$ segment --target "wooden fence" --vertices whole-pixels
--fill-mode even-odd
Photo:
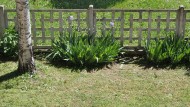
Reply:
[[[159,37],[164,37],[167,32],[175,32],[179,36],[183,36],[187,38],[189,37],[190,29],[189,24],[190,26],[190,10],[184,10],[184,6],[181,6],[177,9],[158,10],[154,10],[148,9],[150,10],[139,9],[135,10],[121,9],[94,9],[91,4],[88,9],[55,9],[47,10],[30,10],[31,15],[32,33],[34,49],[47,49],[51,48],[51,40],[54,39],[65,31],[72,32],[72,29],[76,29],[81,32],[87,32],[90,34],[94,34],[98,35],[105,34],[109,32],[114,33],[115,38],[120,41],[121,46],[124,46],[129,49],[131,48],[140,49],[144,46],[146,39],[148,43],[152,40]],[[4,9],[4,7],[0,6],[0,35],[1,37],[4,29],[14,25],[17,29],[16,9]]]

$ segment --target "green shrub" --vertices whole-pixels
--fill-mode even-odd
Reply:
[[[75,65],[86,66],[90,65],[94,65],[102,63],[108,63],[114,61],[114,58],[118,55],[119,49],[119,45],[114,39],[111,35],[102,36],[97,38],[93,39],[93,36],[85,35],[75,31],[73,34],[64,33],[64,35],[61,35],[58,40],[54,40],[53,43],[52,47],[52,51],[47,57],[48,60],[53,61],[57,61],[61,60],[63,61],[67,61]]]
[[[0,41],[0,51],[1,49],[0,53],[4,56],[11,57],[16,57],[18,54],[18,34],[14,29],[8,28],[10,29],[6,29],[4,34]]]
[[[163,39],[165,40],[157,39],[155,41],[151,41],[150,44],[147,44],[147,42],[145,47],[146,53],[146,57],[148,61],[158,64],[165,62],[170,62],[172,64],[176,64],[182,62],[183,60],[187,60],[187,56],[188,56],[190,52],[190,48],[189,43],[188,41],[181,37],[178,37],[177,35],[170,33],[170,34],[166,36],[167,37]]]

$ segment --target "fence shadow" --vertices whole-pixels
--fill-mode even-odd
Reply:
[[[8,81],[9,80],[17,77],[22,75],[23,74],[25,73],[20,73],[16,70],[14,71],[13,71],[9,73],[5,74],[1,76],[0,77],[0,83],[5,82],[3,81]]]
[[[107,7],[115,5],[117,2],[121,2],[125,0],[50,0],[51,4],[53,8],[57,8],[61,9],[59,8],[70,9],[86,9],[90,6],[88,5],[94,5],[95,8],[107,8]]]
[[[173,66],[170,62],[166,62],[161,64],[156,64],[149,62],[142,56],[132,56],[130,57],[123,57],[122,59],[118,59],[117,63],[130,64],[136,64],[144,69],[148,69],[153,68],[158,70],[161,69],[173,69],[180,68],[184,68],[186,69],[184,75],[190,77],[190,62],[184,61],[178,64],[174,65]]]
[[[156,69],[168,69],[166,68],[171,69],[176,69],[178,67],[185,67],[188,71],[188,68],[190,72],[190,63],[187,63],[183,62],[175,65],[170,63],[171,62],[167,62],[158,64],[150,62],[146,60],[145,56],[126,56],[128,57],[124,57],[120,59],[118,59],[118,63],[129,64],[135,64],[139,65],[139,66],[144,68],[145,69],[153,68]]]

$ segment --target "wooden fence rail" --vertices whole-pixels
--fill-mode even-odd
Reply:
[[[47,49],[51,48],[51,40],[57,38],[61,34],[66,31],[68,32],[72,32],[72,29],[76,29],[77,31],[90,33],[88,34],[93,35],[97,35],[106,34],[109,32],[114,33],[115,38],[120,41],[121,46],[124,46],[130,48],[132,47],[139,48],[143,47],[146,40],[149,44],[150,41],[156,38],[165,36],[167,32],[175,32],[179,36],[183,36],[189,39],[190,25],[190,10],[185,10],[183,6],[180,6],[177,10],[172,9],[162,10],[147,10],[139,9],[135,10],[121,9],[94,9],[92,4],[88,9],[60,9],[34,10],[30,10],[31,15],[33,44],[35,49]],[[4,29],[13,26],[17,29],[16,13],[16,9],[6,9],[2,6],[0,6],[0,37],[2,36]]]

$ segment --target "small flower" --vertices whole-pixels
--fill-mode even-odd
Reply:
[[[114,27],[114,22],[110,22],[110,26],[113,27]]]
[[[71,21],[75,19],[74,18],[73,16],[69,16],[69,20]]]

